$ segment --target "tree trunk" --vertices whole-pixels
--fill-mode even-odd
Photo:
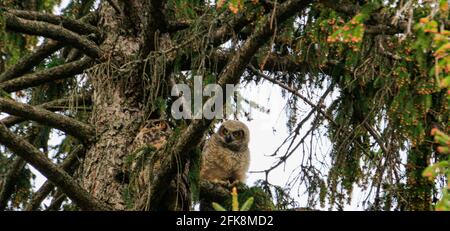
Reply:
[[[125,31],[129,31],[123,22],[115,13],[113,8],[103,3],[100,10],[100,26],[104,28],[107,33],[101,49],[108,52],[108,62],[93,67],[88,76],[93,88],[93,112],[90,121],[95,128],[99,140],[88,150],[83,168],[83,185],[93,196],[109,204],[114,208],[121,210],[125,208],[125,204],[122,195],[126,183],[123,178],[123,169],[124,159],[133,149],[132,144],[143,118],[142,97],[141,91],[142,87],[142,81],[135,68],[135,64],[124,69],[118,70],[124,64],[135,59],[138,51],[138,45],[137,38],[132,37],[131,34],[123,35]]]

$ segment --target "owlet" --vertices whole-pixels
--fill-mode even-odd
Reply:
[[[245,124],[239,121],[230,120],[223,123],[217,132],[213,134],[209,140],[206,143],[202,153],[202,165],[200,173],[200,177],[202,180],[206,180],[214,182],[228,182],[233,183],[236,181],[245,182],[246,177],[246,173],[249,167],[250,159],[250,155],[248,146],[249,140],[249,129]]]

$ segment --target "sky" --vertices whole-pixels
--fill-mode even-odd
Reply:
[[[241,88],[240,92],[244,98],[251,99],[259,105],[265,108],[270,109],[270,113],[264,113],[254,109],[251,110],[251,116],[252,120],[248,121],[243,118],[240,119],[249,127],[250,133],[250,140],[249,147],[251,155],[250,172],[264,170],[276,163],[278,159],[274,157],[269,157],[280,145],[289,134],[286,125],[287,118],[285,110],[286,99],[283,99],[280,87],[264,81],[262,84],[257,85],[253,83]],[[271,184],[282,186],[286,186],[288,182],[292,180],[291,176],[298,172],[298,166],[302,157],[302,150],[300,147],[286,162],[270,173],[268,179]],[[301,193],[305,190],[304,186],[299,187],[295,184],[290,194],[298,202],[300,207],[306,206],[306,195]],[[265,173],[248,173],[247,185],[253,185],[256,180],[265,179]],[[357,201],[361,199],[361,194],[357,189],[352,204],[345,207],[346,210],[361,210],[362,208],[357,205]],[[45,178],[36,170],[32,168],[33,173],[37,176],[34,186],[36,190],[45,182]],[[316,147],[323,154],[330,152],[330,146],[325,136],[324,141],[320,147]],[[61,136],[55,132],[51,134],[50,145],[57,145],[61,140]],[[54,13],[59,14],[60,10],[68,4],[69,0],[63,0],[61,4],[60,8],[56,8]],[[309,107],[300,108],[299,112],[309,110]],[[49,205],[48,200],[43,203]],[[320,210],[325,208],[316,208]],[[303,128],[308,130],[308,127]],[[301,120],[301,113],[299,117]]]

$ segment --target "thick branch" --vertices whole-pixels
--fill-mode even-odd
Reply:
[[[169,144],[155,155],[155,158],[162,158],[161,170],[154,178],[152,182],[151,195],[149,203],[151,207],[155,207],[155,204],[159,202],[159,197],[165,193],[166,187],[176,174],[176,160],[183,159],[188,159],[187,154],[194,144],[198,144],[212,121],[205,119],[194,120],[181,134],[174,142]],[[227,84],[236,84],[239,80],[245,69],[253,56],[257,51],[270,37],[274,32],[275,26],[272,25],[271,17],[267,14],[264,21],[244,43],[240,49],[232,57],[220,75],[218,83],[222,88]],[[294,0],[287,1],[279,6],[274,14],[275,23],[281,23],[298,12],[304,9],[312,1],[305,1]],[[163,151],[171,145],[167,152]]]
[[[63,47],[62,43],[50,40],[48,41],[38,48],[32,53],[25,56],[20,60],[13,66],[9,68],[4,72],[0,74],[0,83],[20,76],[25,74],[31,70],[47,57]],[[85,25],[84,23],[96,23],[97,17],[95,13],[91,13],[82,17],[80,20],[75,22]],[[74,61],[76,59],[69,59],[70,61]],[[31,12],[33,14],[37,12]]]
[[[84,23],[80,20],[76,20],[61,16],[44,13],[33,11],[16,10],[12,9],[8,9],[7,12],[24,19],[31,20],[41,21],[49,23],[56,25],[60,25],[67,29],[82,35],[94,34],[100,37],[101,33],[98,28],[87,23]]]
[[[49,23],[36,21],[27,20],[17,17],[10,13],[5,13],[6,18],[5,19],[6,29],[17,32],[33,35],[43,36],[49,38],[56,40],[74,47],[80,50],[89,56],[95,59],[101,58],[103,55],[101,50],[95,43],[88,39],[83,37],[78,34],[71,31],[61,26],[57,26]]]
[[[146,57],[150,52],[156,49],[155,43],[156,45],[156,34],[158,31],[162,33],[167,32],[167,25],[166,18],[162,10],[164,5],[166,4],[166,1],[146,1],[144,5],[145,9],[144,17],[142,19],[144,26],[143,34],[143,38],[144,38],[141,50],[141,57]]]
[[[9,68],[4,72],[0,74],[0,83],[4,82],[13,78],[18,77],[30,71],[44,59],[46,58],[63,47],[62,43],[51,41],[49,41],[38,48],[37,48],[35,52],[25,56],[17,63],[13,67]]]
[[[0,139],[5,146],[13,152],[24,159],[44,175],[48,179],[58,187],[83,210],[111,210],[111,207],[91,197],[88,192],[78,185],[74,179],[67,173],[56,166],[42,153],[32,145],[11,132],[2,124],[0,124]]]
[[[200,186],[200,198],[204,199],[207,201],[223,201],[228,197],[230,196],[230,191],[223,187],[222,187],[218,184],[214,184],[210,182],[201,180],[199,184]]]
[[[164,7],[167,3],[167,1],[165,0],[161,0],[163,1],[148,1],[148,9],[147,7],[148,12],[149,22],[148,20],[149,26],[153,29],[150,29],[156,31],[158,30],[163,33],[167,31],[167,21],[165,15],[163,11]]]
[[[231,38],[233,34],[234,33],[238,32],[256,19],[258,15],[254,13],[249,17],[247,16],[249,15],[241,14],[237,17],[233,17],[231,20],[215,30],[210,37],[210,39],[211,43],[215,46],[217,46],[225,42]]]
[[[37,106],[38,107],[51,111],[56,111],[68,108],[71,105],[91,105],[91,96],[89,95],[84,95],[78,96],[78,95],[72,98],[67,98],[54,100]],[[0,121],[0,123],[3,123],[6,127],[10,127],[14,125],[22,122],[27,120],[26,118],[15,116],[8,116]]]
[[[52,82],[56,80],[68,78],[72,77],[77,74],[83,73],[85,69],[90,67],[95,63],[89,58],[83,59],[68,63],[48,69],[28,74],[18,78],[12,79],[8,81],[0,83],[0,88],[7,92],[12,92],[22,90],[26,88],[31,87],[37,86],[48,82]]]
[[[80,145],[79,145],[67,156],[65,160],[61,163],[60,168],[65,171],[69,173],[69,175],[72,175],[78,165],[78,159],[83,158],[86,150]],[[55,186],[54,185],[51,181],[47,180],[33,196],[33,197],[30,202],[25,209],[27,211],[32,211],[37,210],[42,202],[48,195],[51,192]]]
[[[13,101],[8,99],[0,98],[0,111],[5,112],[12,115],[23,117],[28,119],[33,120],[45,125],[56,128],[69,134],[75,137],[80,139],[84,143],[89,143],[93,141],[95,136],[95,132],[93,128],[89,125],[83,123],[75,119],[70,118],[66,116],[60,115],[44,109]]]
[[[18,155],[14,160],[1,186],[0,199],[0,211],[3,211],[6,207],[9,200],[13,192],[18,190],[15,187],[19,179],[20,175],[23,171],[26,164],[25,160]],[[27,133],[26,140],[31,143],[34,143],[41,129],[35,126],[31,126]]]
[[[0,211],[5,209],[10,198],[12,193],[16,191],[14,187],[16,186],[19,179],[18,178],[23,171],[26,164],[25,160],[19,156],[14,160],[10,169],[1,186],[0,199]],[[41,129],[36,127],[32,126],[27,135],[26,140],[31,143],[34,143]]]
[[[116,12],[117,15],[123,15],[123,12],[122,11],[115,1],[111,0],[107,0],[107,1],[109,4],[110,5],[113,7]]]
[[[184,22],[170,21],[172,22],[168,22],[167,29],[170,32],[175,32],[189,28],[190,24],[186,22]]]

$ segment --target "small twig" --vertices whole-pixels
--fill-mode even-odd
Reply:
[[[389,57],[395,60],[403,60],[401,59],[403,58],[398,55],[392,53],[386,50],[382,44],[382,43],[381,39],[378,43],[381,53],[388,57]]]
[[[363,124],[364,126],[367,130],[372,136],[380,147],[385,154],[388,154],[389,152],[389,151],[384,144],[384,143],[381,137],[375,129],[366,121],[364,121]]]
[[[291,87],[285,84],[262,73],[256,69],[253,65],[249,65],[250,69],[257,75],[273,83],[278,85],[301,99],[316,110],[321,114],[334,125],[338,125],[337,124],[330,115],[329,115],[322,109],[325,107],[323,104],[324,99],[322,97],[316,105],[307,98],[299,93],[298,90]],[[333,85],[329,85],[331,86],[327,89],[325,96],[333,89]]]
[[[265,170],[255,171],[251,171],[248,173],[265,173],[267,174],[279,166],[287,160],[294,152],[298,147],[298,146],[304,142],[304,141],[309,135],[312,131],[314,129],[309,129],[307,133],[303,136],[294,148],[294,149],[285,155],[279,158],[280,160],[269,168]]]

